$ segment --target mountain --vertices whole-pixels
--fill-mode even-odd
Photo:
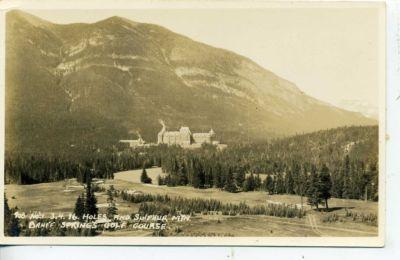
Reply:
[[[314,132],[305,134],[291,136],[286,138],[282,138],[272,142],[269,150],[274,152],[273,157],[282,160],[289,157],[288,164],[292,158],[303,162],[311,162],[315,164],[325,163],[332,166],[336,164],[340,161],[347,155],[353,160],[368,162],[378,162],[379,152],[379,128],[376,126],[353,126],[351,127],[342,127]]]
[[[131,132],[139,132],[146,141],[155,141],[157,133],[161,127],[158,122],[161,118],[171,130],[187,124],[194,131],[207,131],[212,127],[223,142],[240,140],[256,140],[347,125],[371,125],[377,122],[360,114],[343,110],[317,100],[305,94],[293,84],[266,70],[247,58],[226,50],[212,47],[175,33],[157,25],[134,22],[120,17],[113,17],[91,24],[78,23],[65,25],[55,24],[18,10],[7,12],[6,19],[6,150],[55,151],[88,144],[107,145],[117,142],[120,138],[128,139]]]
[[[338,107],[340,107],[350,111],[358,112],[364,115],[364,116],[378,120],[379,116],[379,108],[376,106],[372,104],[367,101],[356,99],[345,99],[347,100],[342,100],[338,103]]]

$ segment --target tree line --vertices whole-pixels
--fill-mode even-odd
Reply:
[[[309,191],[309,179],[314,171],[319,173],[326,167],[331,183],[330,193],[332,197],[342,198],[378,200],[378,127],[371,127],[345,127],[321,131],[274,140],[264,143],[231,144],[225,149],[221,151],[210,145],[204,145],[199,149],[191,150],[183,149],[178,146],[169,146],[163,145],[146,148],[132,149],[118,149],[114,147],[107,149],[93,149],[77,153],[57,155],[14,153],[6,153],[5,160],[5,175],[6,183],[28,184],[62,180],[68,178],[74,178],[83,183],[88,175],[98,178],[113,178],[113,173],[118,171],[145,168],[153,166],[161,166],[167,176],[158,178],[158,184],[173,186],[189,185],[198,188],[207,188],[214,187],[231,192],[263,190],[271,194],[293,194],[302,195]],[[152,181],[143,170],[141,181],[147,183]]]
[[[165,215],[188,214],[192,215],[196,213],[201,214],[207,214],[211,212],[220,212],[224,215],[228,215],[232,216],[237,215],[264,215],[291,218],[301,218],[305,216],[305,211],[295,206],[280,204],[270,204],[250,206],[243,202],[238,204],[228,203],[222,203],[221,201],[213,199],[191,198],[175,197],[171,197],[167,195],[137,194],[129,194],[123,190],[120,195],[123,200],[134,203],[139,203],[139,213],[143,215],[148,214]]]
[[[85,153],[69,154],[32,154],[20,152],[5,153],[5,183],[30,184],[58,181],[71,178],[77,178],[80,182],[84,183],[86,178],[89,174],[94,178],[112,178],[115,172],[153,166],[154,165],[160,165],[161,156],[168,147],[161,146],[147,149],[136,150],[128,149],[122,150],[114,149],[92,150]]]
[[[166,177],[158,177],[158,185],[177,186],[189,185],[198,188],[218,188],[230,192],[265,191],[271,194],[293,194],[304,196],[321,192],[330,194],[319,197],[323,198],[332,196],[338,198],[378,200],[378,168],[376,161],[367,162],[351,159],[348,154],[334,164],[327,165],[326,163],[312,164],[306,162],[293,160],[289,163],[280,165],[275,162],[270,162],[273,166],[271,172],[258,173],[248,172],[248,168],[239,161],[230,161],[222,154],[210,154],[207,150],[171,155],[163,159],[161,164]],[[326,187],[316,189],[317,185]]]

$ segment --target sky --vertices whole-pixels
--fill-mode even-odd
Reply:
[[[378,93],[380,61],[381,56],[380,49],[382,42],[378,41],[382,26],[378,21],[378,8],[252,8],[242,9],[176,9],[112,10],[26,10],[30,13],[55,23],[94,22],[116,15],[136,21],[157,24],[201,42],[214,46],[230,50],[249,58],[265,68],[294,83],[306,93],[321,100],[338,106],[344,100],[356,100],[364,102],[372,106],[378,107]]]

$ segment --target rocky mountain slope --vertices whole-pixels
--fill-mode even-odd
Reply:
[[[75,24],[61,25],[51,23],[21,11],[9,11],[6,18],[6,146],[8,150],[20,149],[29,150],[55,150],[90,144],[111,144],[122,138],[129,138],[130,133],[140,132],[145,140],[153,142],[160,127],[158,122],[161,118],[172,129],[185,125],[196,131],[208,130],[212,127],[223,141],[254,140],[349,125],[368,125],[377,123],[357,113],[342,110],[308,96],[291,83],[266,70],[247,58],[226,50],[216,48],[200,43],[156,25],[137,23],[117,16],[91,24]]]

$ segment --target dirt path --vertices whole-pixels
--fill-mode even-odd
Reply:
[[[364,231],[360,230],[343,228],[331,227],[324,226],[318,225],[316,219],[315,215],[311,214],[307,214],[306,219],[307,217],[307,221],[314,232],[320,236],[328,236],[321,231],[321,230],[325,230],[340,231],[352,233],[358,233],[372,236],[376,236],[379,235],[375,232]]]
[[[343,228],[331,227],[319,226],[318,228],[319,230],[322,229],[328,230],[341,231],[355,233],[359,233],[372,236],[378,236],[378,232],[360,231],[362,230],[350,229]]]
[[[306,218],[307,218],[308,223],[309,223],[311,228],[314,232],[315,233],[320,236],[324,236],[324,235],[319,229],[314,215],[312,214],[307,214]]]
[[[283,219],[281,219],[273,217],[267,217],[269,221],[278,224],[293,226],[300,227],[298,228],[310,229],[317,235],[323,237],[325,237],[332,236],[326,232],[330,231],[337,231],[346,232],[346,235],[350,236],[351,235],[355,233],[363,234],[363,236],[377,236],[378,234],[377,232],[361,231],[361,230],[341,228],[334,227],[330,227],[319,225],[317,223],[317,218],[318,217],[313,214],[308,214],[306,217],[305,222],[302,223],[298,222],[293,222]]]

